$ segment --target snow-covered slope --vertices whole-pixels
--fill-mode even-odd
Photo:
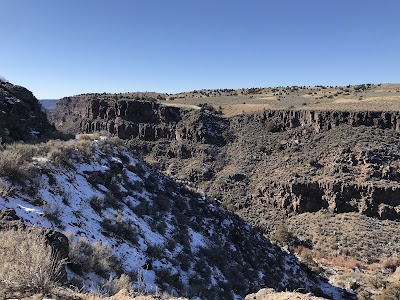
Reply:
[[[71,240],[71,253],[75,252],[75,262],[69,266],[68,274],[71,281],[93,290],[102,279],[121,272],[129,275],[138,289],[155,290],[165,290],[172,294],[191,297],[198,296],[204,299],[239,299],[266,286],[281,290],[311,291],[316,294],[341,299],[340,291],[319,279],[293,257],[268,241],[235,215],[221,207],[218,202],[201,196],[149,167],[122,145],[110,139],[101,138],[96,140],[77,140],[66,142],[49,142],[45,144],[11,146],[0,154],[0,208],[14,208],[25,224],[51,228],[65,233]],[[77,250],[79,244],[101,245],[112,251],[115,262],[109,270],[102,269],[97,265],[89,269],[77,263]],[[18,167],[25,171],[18,176],[6,165],[11,152],[19,159]]]

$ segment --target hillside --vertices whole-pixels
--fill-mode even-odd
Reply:
[[[50,134],[55,131],[54,127],[49,123],[44,112],[42,112],[39,102],[30,91],[20,86],[14,85],[8,82],[0,80],[0,142],[9,142],[25,140],[33,140]]]
[[[14,209],[17,216],[25,225],[48,228],[61,232],[69,237],[69,263],[67,269],[68,280],[76,286],[92,291],[99,289],[109,276],[128,275],[137,290],[153,293],[160,289],[174,295],[193,297],[198,295],[203,299],[237,299],[266,286],[281,290],[299,290],[337,299],[342,298],[340,289],[335,288],[313,273],[293,256],[272,244],[238,217],[226,209],[218,202],[189,190],[148,166],[119,142],[101,137],[91,141],[83,138],[66,142],[54,141],[36,145],[10,145],[0,152],[0,209]]]

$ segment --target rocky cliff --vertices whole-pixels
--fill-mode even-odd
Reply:
[[[51,117],[52,121],[59,130],[69,133],[91,133],[100,131],[104,131],[123,139],[138,139],[148,141],[154,141],[162,139],[175,140],[190,140],[199,143],[211,143],[213,144],[224,143],[220,138],[228,123],[225,119],[217,118],[208,114],[201,114],[195,111],[183,111],[178,108],[161,105],[155,102],[126,99],[114,100],[115,99],[103,100],[95,95],[84,96],[68,97],[60,100],[54,113]]]
[[[375,126],[384,129],[392,129],[400,133],[400,112],[370,111],[330,111],[326,110],[322,111],[296,110],[266,110],[261,113],[236,117],[232,117],[232,122],[236,127],[251,121],[270,122],[274,122],[276,125],[276,130],[286,130],[301,127],[307,127],[311,128],[317,133],[328,130],[341,125],[346,124],[353,126]]]
[[[38,101],[29,90],[23,87],[11,84],[11,83],[0,80],[0,141],[9,142],[23,140],[23,141],[42,136],[48,132],[54,131],[54,127],[49,123],[45,114],[41,109],[41,106]]]

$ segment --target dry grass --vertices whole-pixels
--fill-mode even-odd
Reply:
[[[0,151],[0,177],[6,177],[13,181],[19,181],[23,180],[27,178],[32,175],[33,170],[33,166],[29,163],[37,151],[37,147],[33,145],[19,144],[11,144],[6,147],[3,151]]]
[[[244,89],[223,91],[225,90],[207,90],[192,92],[185,92],[167,97],[167,101],[162,101],[162,103],[173,106],[185,107],[189,108],[206,102],[213,105],[221,106],[224,114],[227,117],[244,113],[251,113],[258,110],[267,109],[296,109],[301,110],[305,109],[316,110],[357,110],[361,111],[370,110],[391,110],[398,111],[400,100],[400,84],[383,84],[381,85],[366,85],[365,89],[359,86],[337,87],[325,87],[319,86],[309,87],[287,87]]]
[[[256,293],[245,296],[245,300],[319,300],[326,299],[307,294],[303,294],[294,292],[276,292],[272,289],[270,289],[264,288],[266,289],[262,289]]]
[[[123,288],[113,295],[112,296],[102,295],[98,293],[85,294],[78,292],[74,292],[70,290],[67,290],[63,288],[57,288],[52,291],[53,297],[57,299],[70,300],[161,300],[189,300],[186,298],[179,298],[173,297],[167,293],[161,292],[156,293],[153,295],[144,295],[130,290],[125,288]]]
[[[82,155],[77,154],[83,154],[85,158],[93,156],[94,147],[90,139],[84,139],[76,141],[73,140],[69,141],[52,140],[44,143],[36,144],[30,144],[18,143],[6,145],[4,149],[0,150],[0,176],[9,179],[12,183],[21,182],[34,177],[36,169],[35,166],[41,167],[49,161],[54,164],[67,167],[72,165],[72,161]],[[11,192],[4,180],[0,184],[0,195],[4,195]],[[109,149],[118,145],[118,141],[103,141]]]
[[[17,230],[9,230],[0,232],[0,294],[9,297],[16,294],[38,292],[47,293],[56,285],[61,278],[63,268],[65,261],[58,259],[57,254],[53,252],[50,246],[46,245],[46,240],[43,235],[34,231],[21,229]]]
[[[377,300],[396,300],[400,299],[400,283],[395,283],[386,287],[382,292],[382,293],[375,298]]]
[[[90,243],[84,238],[82,236],[75,241],[70,233],[68,236],[70,248],[69,251],[69,255],[71,262],[71,268],[79,274],[93,272],[103,277],[108,276],[110,272],[121,272],[121,267],[113,252],[108,245],[98,241]]]

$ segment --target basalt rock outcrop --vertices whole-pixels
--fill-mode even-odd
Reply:
[[[259,204],[271,204],[277,207],[288,209],[297,213],[310,212],[314,212],[326,209],[335,213],[354,212],[359,212],[369,216],[384,219],[395,220],[400,219],[400,186],[376,186],[372,184],[344,184],[340,182],[298,182],[285,184],[273,182],[268,183],[263,187],[258,190],[258,194],[253,196]]]
[[[187,140],[198,143],[215,144],[221,144],[225,142],[221,137],[228,124],[226,120],[214,116],[209,114],[204,114],[197,111],[184,111],[178,108],[174,107],[165,106],[155,102],[125,99],[115,100],[111,99],[107,101],[92,95],[86,96],[80,96],[63,98],[58,102],[56,110],[51,117],[52,121],[58,129],[67,133],[90,133],[104,131],[108,133],[119,137],[123,139],[138,139],[146,141],[156,141],[162,139],[178,141]]]
[[[55,131],[54,127],[49,122],[38,101],[30,91],[23,87],[11,84],[11,83],[0,80],[0,141],[4,142],[25,141],[39,137],[49,132]]]
[[[384,129],[392,129],[400,133],[400,112],[372,111],[319,111],[297,110],[267,110],[260,113],[256,113],[252,115],[244,115],[231,118],[232,127],[239,127],[249,122],[257,121],[263,123],[272,122],[276,125],[275,130],[287,130],[302,127],[307,127],[311,128],[317,133],[328,130],[341,125],[345,124],[353,126],[375,126]]]

